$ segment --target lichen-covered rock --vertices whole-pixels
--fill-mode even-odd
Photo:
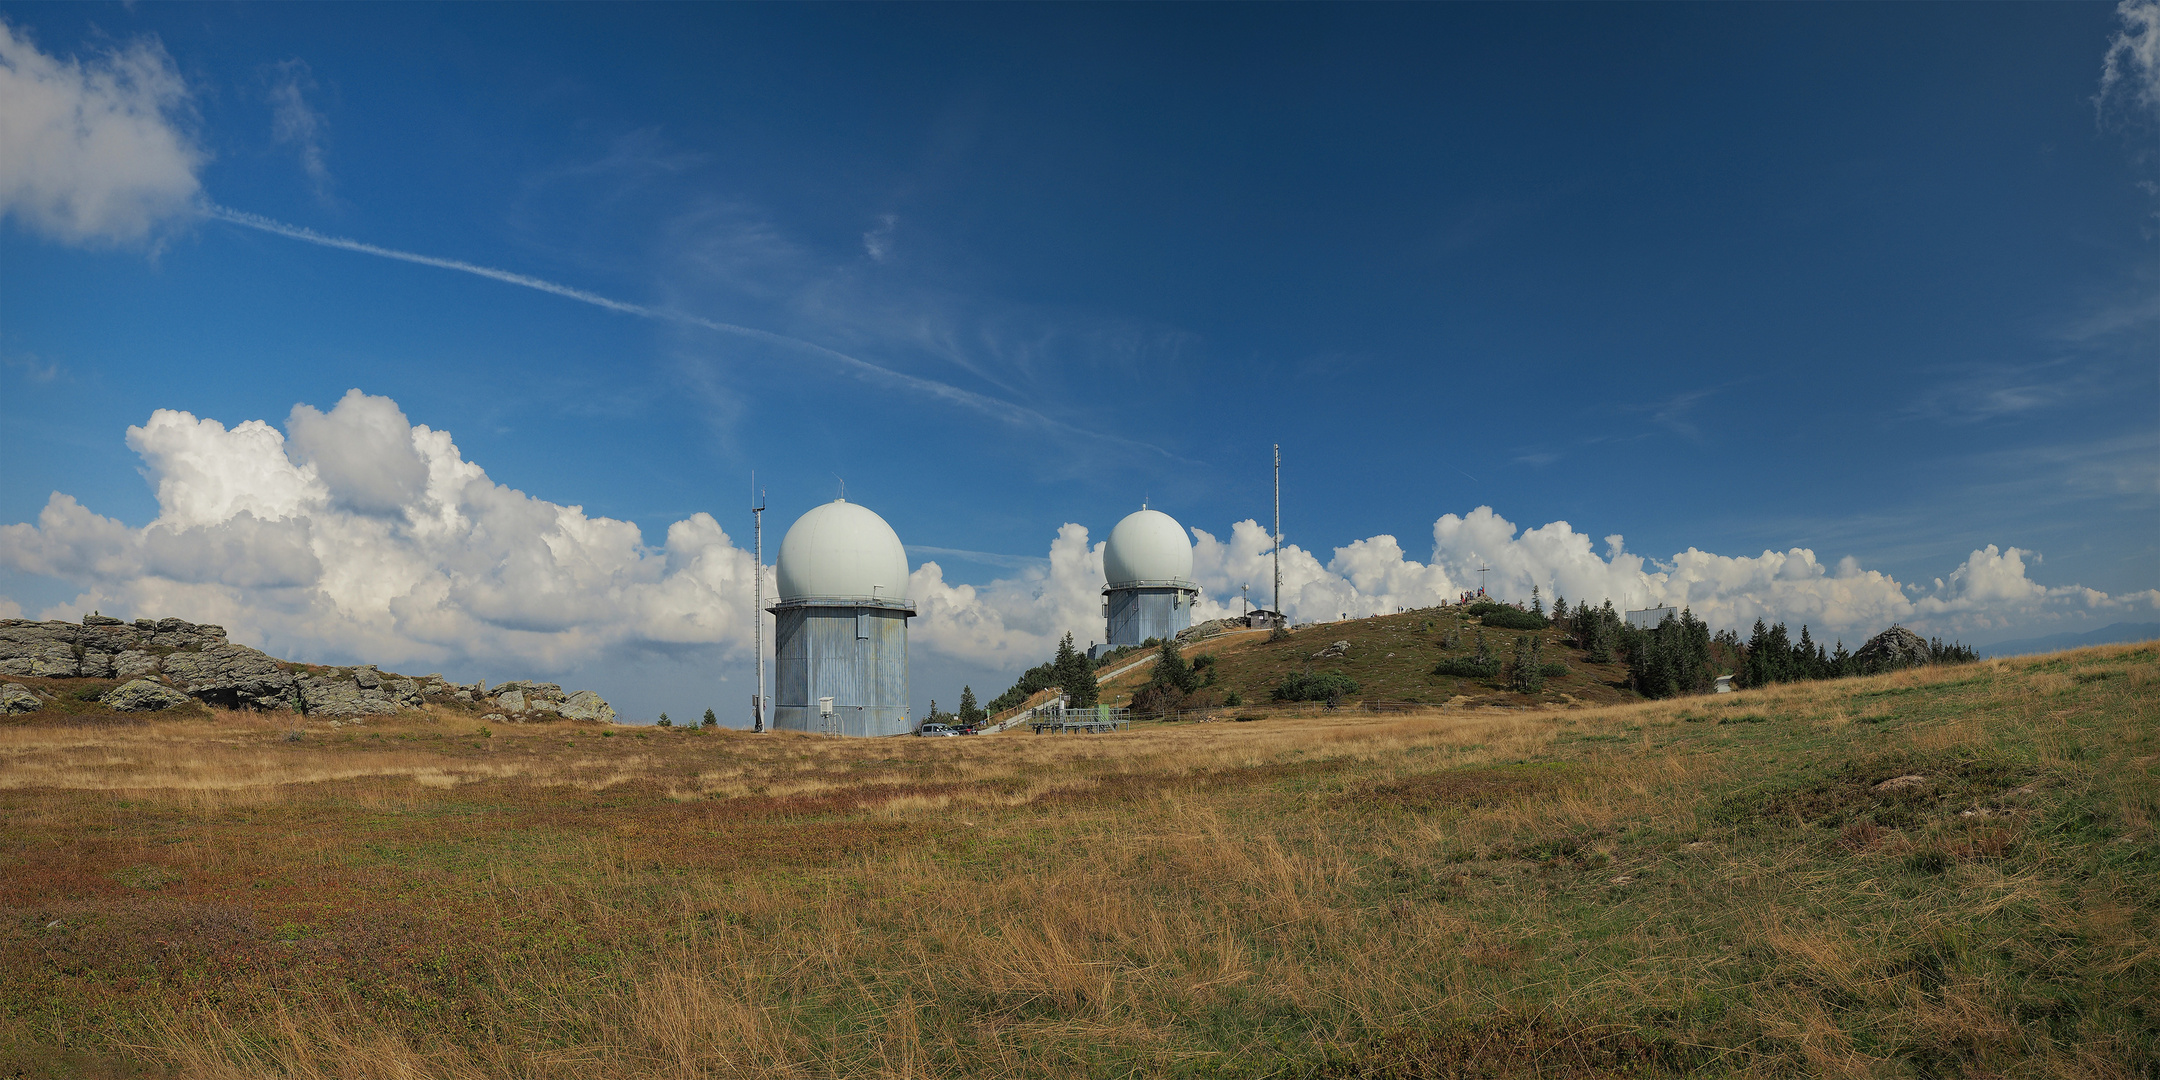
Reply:
[[[354,669],[353,680],[360,688],[371,690],[379,689],[382,684],[381,675],[374,665],[362,665]]]
[[[12,714],[36,711],[43,707],[44,702],[37,694],[20,684],[10,683],[0,687],[0,713]]]
[[[110,653],[86,650],[81,657],[78,668],[79,676],[88,678],[106,678],[113,677],[113,657]]]
[[[617,716],[614,711],[595,691],[585,690],[570,695],[559,711],[565,719],[614,723]]]
[[[368,715],[394,715],[400,707],[395,698],[379,689],[362,687],[351,677],[332,675],[309,677],[299,681],[299,692],[308,715],[338,718]]]
[[[496,706],[505,712],[516,713],[527,711],[528,706],[525,694],[521,689],[513,689],[498,693],[495,697]]]
[[[298,680],[273,657],[242,645],[222,644],[206,650],[174,652],[165,658],[161,667],[167,677],[181,684],[190,696],[224,707],[291,708],[296,704]]]
[[[121,652],[112,659],[113,677],[125,680],[131,680],[156,674],[160,668],[160,659],[156,654],[132,649]]]
[[[188,704],[193,700],[187,695],[155,682],[139,679],[127,683],[105,694],[101,700],[116,711],[159,711]]]

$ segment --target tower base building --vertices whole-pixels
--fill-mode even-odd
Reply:
[[[906,621],[917,613],[910,600],[842,605],[815,601],[783,601],[768,609],[776,618],[773,728],[854,736],[902,735],[912,732]]]

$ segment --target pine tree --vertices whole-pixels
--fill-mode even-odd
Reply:
[[[659,716],[658,722],[658,726],[667,727],[672,727],[672,722],[667,713],[663,711]]]
[[[1531,614],[1543,617],[1544,613],[1540,596],[1540,587],[1533,584],[1533,591],[1530,609]]]
[[[964,685],[959,707],[959,720],[964,725],[980,724],[988,715],[980,708],[970,685]]]
[[[1567,604],[1564,596],[1557,594],[1552,609],[1551,619],[1557,625],[1565,625],[1569,615]]]
[[[1487,642],[1484,630],[1480,629],[1477,634],[1475,659],[1480,664],[1491,664],[1492,658]]]
[[[701,726],[706,729],[716,729],[718,725],[716,714],[710,707],[704,711]]]
[[[1091,707],[1097,702],[1098,692],[1092,667],[1084,655],[1075,649],[1072,634],[1068,631],[1063,637],[1052,662],[1057,684],[1068,697],[1070,706],[1076,708]]]

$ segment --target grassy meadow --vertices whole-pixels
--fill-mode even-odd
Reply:
[[[85,710],[0,723],[0,1076],[458,1078],[950,1076],[1435,1077],[1535,1076],[2160,1077],[2160,653],[2151,643],[1672,701],[1571,708],[1440,708],[1147,726],[1116,735],[857,740],[551,724],[481,726],[464,712],[336,727],[280,715],[217,713],[135,721]]]

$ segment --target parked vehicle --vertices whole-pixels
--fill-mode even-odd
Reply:
[[[918,730],[917,735],[924,737],[957,737],[960,733],[944,723],[926,723]]]

